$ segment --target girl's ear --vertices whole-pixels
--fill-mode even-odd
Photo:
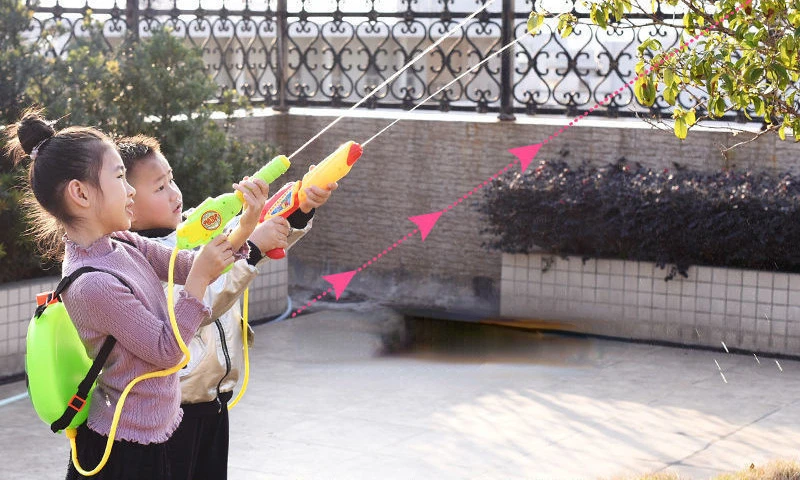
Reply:
[[[91,205],[91,193],[87,185],[78,180],[74,179],[68,183],[66,190],[66,195],[68,202],[73,204],[78,207],[87,208]]]

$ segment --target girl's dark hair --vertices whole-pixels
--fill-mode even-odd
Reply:
[[[159,141],[152,137],[140,134],[132,137],[124,137],[116,140],[116,146],[122,159],[129,176],[132,175],[136,165],[142,160],[153,157],[157,154],[161,153]]]
[[[99,188],[99,178],[103,156],[107,148],[113,148],[111,140],[99,130],[89,127],[69,127],[57,132],[42,115],[42,109],[27,109],[19,122],[6,128],[7,143],[6,150],[16,166],[28,157],[32,160],[29,168],[27,194],[25,204],[32,225],[31,229],[46,257],[58,259],[63,252],[61,242],[65,226],[77,221],[66,209],[64,194],[66,187],[71,180],[78,180]]]

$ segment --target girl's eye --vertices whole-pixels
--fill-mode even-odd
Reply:
[[[164,188],[164,185],[160,186],[157,190],[158,191],[160,191],[164,190],[165,186]]]

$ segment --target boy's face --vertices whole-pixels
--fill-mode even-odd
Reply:
[[[182,220],[182,194],[173,179],[173,172],[167,160],[159,152],[138,161],[132,171],[128,172],[128,180],[136,190],[135,203],[133,207],[133,217],[130,228],[135,231],[162,228],[175,229]]]

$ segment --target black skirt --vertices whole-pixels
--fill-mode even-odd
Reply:
[[[184,411],[182,422],[167,443],[170,461],[170,468],[173,480],[226,480],[228,467],[229,431],[229,420],[227,404],[232,397],[232,392],[221,392],[217,401],[180,405]]]
[[[83,479],[100,480],[171,480],[170,470],[166,443],[152,444],[145,445],[127,441],[114,441],[109,459],[103,469],[94,476],[86,477],[77,472],[70,457],[66,479],[71,480]],[[107,437],[92,430],[84,424],[77,428],[76,447],[80,466],[85,470],[92,470],[99,464],[106,447]]]

